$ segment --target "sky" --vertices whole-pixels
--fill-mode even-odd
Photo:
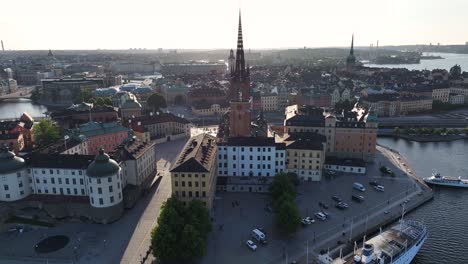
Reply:
[[[131,48],[198,49],[235,48],[237,35],[238,10],[241,6],[244,37],[244,47],[255,49],[305,47],[342,47],[349,46],[352,33],[355,33],[355,46],[368,46],[378,40],[381,45],[428,44],[463,44],[468,41],[468,32],[465,27],[468,23],[468,0],[263,0],[78,0],[2,0],[0,20],[0,39],[4,41],[5,49],[27,50],[50,49],[54,50],[71,49],[127,49]]]

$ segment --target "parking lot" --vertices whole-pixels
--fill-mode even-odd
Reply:
[[[248,193],[219,193],[215,202],[213,231],[209,238],[207,253],[203,259],[202,263],[278,263],[285,260],[289,255],[289,260],[293,260],[295,256],[301,256],[300,253],[305,251],[308,242],[311,249],[314,244],[326,239],[333,235],[345,233],[342,240],[346,241],[353,233],[348,231],[351,226],[358,221],[367,221],[368,216],[377,212],[403,199],[408,195],[419,190],[420,186],[415,184],[412,178],[407,176],[386,158],[380,154],[375,163],[369,167],[367,175],[357,175],[345,174],[328,177],[324,177],[321,182],[306,182],[298,186],[298,195],[296,201],[302,217],[309,216],[314,218],[315,222],[306,226],[302,226],[295,234],[288,236],[281,233],[274,225],[274,215],[264,209],[270,201],[268,194]],[[245,243],[247,239],[252,239],[252,230],[257,227],[266,229],[268,245],[256,243],[258,247],[255,252],[250,250]],[[317,219],[314,214],[324,210],[319,205],[320,201],[329,205],[329,208],[325,210],[329,214],[329,218],[324,221]],[[396,173],[396,177],[381,176],[377,169],[381,165],[387,165]],[[331,199],[335,194],[350,206],[346,209],[341,210],[335,207],[335,202]],[[374,189],[368,182],[375,180],[385,187],[385,191],[381,192]],[[362,192],[353,188],[353,182],[361,182],[367,190]],[[361,203],[351,200],[351,194],[363,195],[365,200]],[[393,212],[398,213],[399,208],[394,208]],[[382,212],[382,218],[386,217]]]

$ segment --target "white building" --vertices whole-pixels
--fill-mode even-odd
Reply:
[[[449,96],[449,103],[452,104],[459,104],[461,105],[465,103],[465,95],[461,94],[452,94],[452,92]]]
[[[7,202],[18,202],[31,195],[37,195],[35,201],[40,203],[49,200],[54,196],[61,196],[58,201],[63,201],[62,208],[55,207],[51,211],[67,211],[67,200],[80,201],[76,203],[81,208],[76,211],[70,210],[69,214],[76,215],[86,211],[86,216],[96,221],[106,223],[118,219],[123,211],[123,195],[124,181],[120,166],[101,149],[97,156],[82,155],[34,154],[25,159],[18,157],[5,147],[1,147],[0,153],[0,201]],[[54,207],[47,204],[39,207]],[[81,203],[87,200],[87,204]]]
[[[286,156],[285,145],[284,143],[275,143],[274,138],[250,137],[235,137],[233,138],[229,138],[226,142],[218,143],[218,175],[222,176],[237,177],[235,176],[271,177],[277,174],[276,173],[285,171],[285,160]]]
[[[278,110],[278,94],[276,93],[270,93],[266,94],[262,94],[261,97],[261,106],[263,111],[266,112],[273,112]]]

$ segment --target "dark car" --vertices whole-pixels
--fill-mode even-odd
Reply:
[[[364,201],[365,199],[364,197],[359,195],[354,195],[353,193],[352,198],[352,200],[360,203]]]
[[[343,200],[341,198],[335,195],[336,196],[332,196],[332,200],[337,201],[335,202],[340,202]]]
[[[340,203],[337,203],[335,207],[339,209],[343,210],[347,208],[348,208],[348,204],[347,204],[343,202],[338,202]]]
[[[325,209],[328,209],[329,207],[329,205],[323,202],[319,202],[319,206]]]
[[[378,182],[374,180],[374,181],[369,182],[369,185],[374,186],[376,186],[380,184]]]

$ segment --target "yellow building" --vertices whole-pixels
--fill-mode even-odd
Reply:
[[[303,181],[320,181],[321,179],[323,167],[325,159],[325,148],[326,136],[314,133],[307,132],[303,133],[295,133],[291,135],[285,140],[287,153],[286,166],[287,172],[292,172],[297,174],[299,179]]]
[[[215,189],[216,189],[216,171],[217,148],[214,137],[207,134],[201,134],[189,139],[170,170],[172,186],[172,194],[185,204],[194,199],[200,200],[205,204],[208,209],[212,208]]]

